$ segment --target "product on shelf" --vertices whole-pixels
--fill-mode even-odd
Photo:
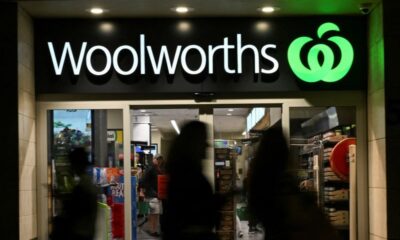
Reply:
[[[309,137],[306,144],[298,151],[299,163],[299,170],[298,174],[300,191],[312,191],[316,192],[318,205],[325,210],[326,216],[334,227],[340,231],[349,231],[349,220],[350,216],[349,205],[350,194],[349,187],[350,162],[354,162],[356,158],[356,138],[350,138],[346,135],[342,134],[342,130],[333,129],[327,132],[318,134],[314,136]]]
[[[349,222],[349,211],[345,210],[338,210],[336,211],[330,212],[327,214],[332,225],[337,226],[348,226]]]
[[[124,178],[122,170],[118,168],[113,168],[93,167],[93,179],[94,183],[104,188],[106,193],[107,203],[111,210],[111,216],[112,220],[111,225],[112,236],[115,238],[124,238]]]
[[[325,201],[345,201],[349,200],[349,189],[337,189],[334,187],[326,187],[324,188],[325,194]]]
[[[100,240],[111,240],[113,239],[112,232],[112,226],[111,228],[112,221],[111,214],[112,216],[111,209],[106,203],[99,202],[97,203],[98,209],[98,213],[96,225],[96,235],[95,239]]]
[[[324,168],[324,180],[327,181],[342,181],[342,179],[341,179],[333,172],[331,168],[327,167],[329,168]]]
[[[231,240],[235,239],[235,217],[236,219],[235,203],[232,191],[235,181],[235,156],[231,148],[214,148],[215,164],[215,178],[216,190],[219,194],[223,194],[227,198],[223,206],[220,207],[219,212],[221,218],[217,229],[217,233],[220,240]]]

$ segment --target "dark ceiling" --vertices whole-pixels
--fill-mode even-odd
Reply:
[[[113,18],[134,17],[179,17],[179,15],[170,9],[179,6],[186,6],[194,9],[193,11],[181,16],[189,17],[244,16],[258,17],[256,16],[287,16],[316,15],[361,15],[360,6],[367,6],[367,9],[373,8],[380,0],[89,0],[53,0],[49,1],[35,0],[18,1],[22,7],[33,17],[93,17],[87,10],[93,7],[100,7],[107,10],[101,17]],[[265,6],[272,6],[280,9],[271,14],[265,14],[258,10]]]

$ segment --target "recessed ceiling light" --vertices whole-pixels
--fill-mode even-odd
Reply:
[[[171,10],[176,12],[180,14],[184,14],[189,12],[194,10],[192,9],[194,8],[191,8],[183,6],[179,6],[175,8],[172,8]]]
[[[232,113],[227,113],[227,116],[232,116]]]
[[[95,15],[99,15],[103,13],[104,13],[104,9],[96,7],[95,7],[93,8],[92,8],[88,11],[91,11],[89,12]]]
[[[111,33],[113,31],[114,27],[114,25],[113,24],[108,22],[105,22],[100,24],[100,30],[101,28],[102,32],[107,33]]]
[[[183,21],[179,23],[177,27],[178,27],[178,28],[181,32],[185,32],[189,31],[191,27],[190,23],[186,22],[187,21]]]
[[[147,112],[145,111],[147,110],[143,109],[139,111],[142,113]]]
[[[233,112],[235,110],[231,108],[232,109],[228,109],[229,112]]]
[[[261,12],[266,13],[272,13],[276,11],[277,9],[277,8],[269,6],[265,6],[267,7],[263,7],[259,9]]]
[[[269,25],[267,22],[259,21],[261,22],[257,22],[255,26],[256,30],[259,32],[264,32],[268,30],[270,26]]]

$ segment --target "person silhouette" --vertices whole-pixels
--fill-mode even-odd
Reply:
[[[159,236],[158,229],[159,219],[162,212],[162,205],[158,195],[158,177],[161,173],[160,165],[162,160],[162,155],[156,155],[153,159],[152,163],[146,170],[143,178],[143,182],[144,192],[146,200],[149,204],[149,215],[148,213],[149,228],[148,232],[150,236],[157,237]]]
[[[165,202],[164,214],[163,240],[213,240],[217,239],[214,229],[218,221],[218,213],[217,215],[218,203],[217,198],[214,194],[211,186],[202,172],[202,160],[206,157],[207,141],[207,128],[205,124],[198,121],[192,121],[184,125],[180,133],[174,140],[169,153],[166,164],[166,171],[169,179],[167,189],[167,198]]]
[[[339,240],[338,235],[320,209],[316,204],[315,197],[304,192],[300,192],[289,167],[289,152],[286,140],[281,127],[272,127],[264,132],[261,138],[255,159],[250,163],[251,174],[249,177],[249,183],[248,206],[250,211],[263,226],[265,233],[265,239],[282,240],[289,240],[293,239],[300,240]]]
[[[75,182],[72,191],[62,199],[62,213],[53,221],[53,231],[51,237],[52,240],[90,240],[94,239],[97,213],[97,195],[98,191],[92,182],[92,178],[88,176],[87,169],[90,165],[87,152],[82,148],[79,147],[72,150],[69,155],[71,172],[74,176]]]

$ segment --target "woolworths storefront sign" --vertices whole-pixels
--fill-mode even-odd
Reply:
[[[217,94],[310,90],[359,90],[365,87],[366,78],[365,21],[360,18],[329,19],[317,18],[292,18],[276,20],[225,18],[221,19],[193,19],[189,20],[169,19],[144,19],[108,21],[70,20],[38,20],[35,25],[36,75],[38,93],[109,93],[166,94],[204,92],[212,92]]]
[[[276,49],[276,44],[266,44],[260,49],[250,43],[243,46],[241,33],[237,35],[235,44],[231,44],[228,37],[223,38],[223,44],[219,45],[208,45],[206,49],[198,45],[194,44],[186,46],[178,45],[173,49],[169,49],[166,45],[161,45],[159,54],[155,54],[152,45],[146,45],[145,39],[145,35],[141,33],[139,51],[129,45],[124,45],[120,46],[112,53],[106,46],[97,45],[87,48],[88,42],[83,42],[79,49],[79,56],[74,56],[70,42],[65,43],[59,58],[55,52],[54,47],[52,42],[48,42],[49,51],[56,75],[62,75],[67,55],[69,58],[70,66],[73,70],[74,75],[80,75],[82,66],[84,59],[88,70],[92,75],[101,76],[107,74],[111,69],[118,74],[125,75],[131,75],[137,71],[143,76],[149,71],[158,75],[161,74],[162,69],[165,69],[168,74],[175,74],[179,63],[183,71],[188,74],[193,75],[201,74],[203,72],[210,74],[214,74],[214,56],[218,51],[223,53],[223,61],[219,63],[224,66],[224,71],[229,74],[243,73],[243,55],[246,50],[251,51],[254,56],[254,73],[272,74],[278,70],[279,64],[277,60],[268,54],[268,49]],[[97,51],[105,56],[105,63],[102,69],[98,70],[94,68],[92,63],[93,54]],[[120,65],[120,54],[125,50],[132,59],[132,64],[125,70]],[[200,59],[199,65],[194,67],[190,67],[188,61],[188,54],[197,54]],[[260,68],[260,57],[272,63],[272,69]],[[236,66],[232,68],[229,62],[229,56],[233,50],[236,56]],[[150,70],[146,68],[146,59],[150,64]]]

